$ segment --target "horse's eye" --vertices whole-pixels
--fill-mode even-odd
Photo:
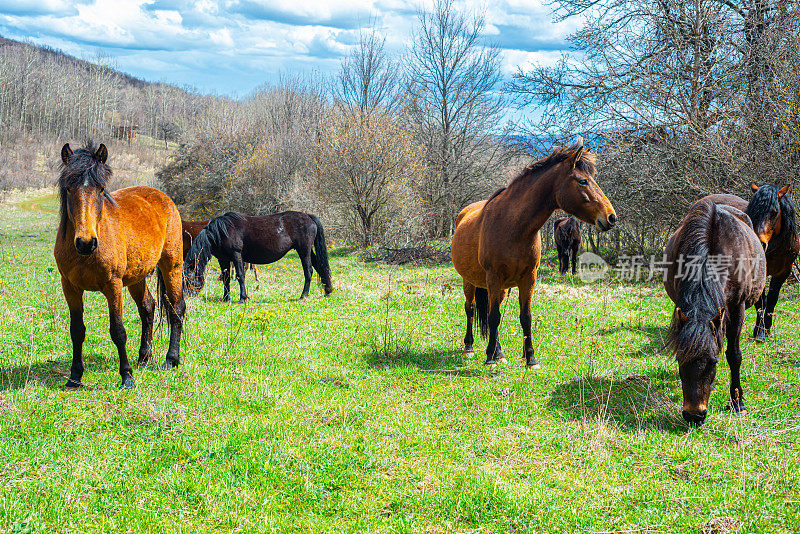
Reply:
[[[585,186],[589,183],[587,179],[583,178],[582,178],[578,180],[578,183],[583,186]]]

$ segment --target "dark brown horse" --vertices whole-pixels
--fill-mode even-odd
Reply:
[[[180,214],[172,200],[161,191],[148,187],[129,187],[110,194],[105,188],[112,171],[106,164],[108,151],[102,143],[96,149],[90,141],[86,147],[73,152],[68,143],[61,150],[63,169],[58,182],[61,206],[61,217],[54,252],[61,279],[63,292],[70,311],[70,332],[73,345],[73,358],[67,388],[80,387],[84,369],[82,350],[85,334],[83,315],[83,291],[101,291],[108,301],[111,337],[118,350],[123,389],[135,387],[126,351],[127,336],[122,320],[123,287],[127,287],[137,305],[142,323],[142,331],[138,364],[143,365],[150,359],[155,302],[147,287],[146,277],[158,268],[159,299],[170,317],[170,340],[164,368],[178,366],[183,314],[185,310],[182,288],[182,263]]]
[[[749,216],[739,209],[704,198],[694,204],[666,245],[665,256],[669,268],[664,283],[666,291],[676,306],[669,334],[669,344],[676,356],[683,390],[683,418],[690,423],[700,425],[705,421],[710,394],[716,373],[718,358],[723,346],[723,335],[727,334],[726,358],[731,372],[730,397],[732,410],[739,412],[745,409],[743,392],[740,380],[741,359],[740,336],[746,309],[755,304],[761,295],[766,277],[766,260],[762,246],[753,228]]]
[[[580,246],[581,238],[579,222],[572,216],[559,218],[554,224],[554,238],[558,254],[560,274],[565,274],[569,268],[571,258],[572,274],[575,275],[577,266],[577,254]]]
[[[746,212],[753,222],[754,230],[766,248],[767,274],[770,278],[769,292],[763,292],[760,299],[756,302],[757,317],[753,335],[757,342],[764,342],[771,332],[774,311],[782,286],[791,274],[792,266],[800,251],[800,240],[797,232],[794,206],[788,194],[789,186],[780,187],[767,184],[759,186],[752,182],[751,187],[753,195],[749,203],[735,195],[712,195],[707,198],[717,203],[729,205]]]
[[[555,210],[559,208],[602,230],[609,230],[616,223],[616,215],[611,204],[595,181],[595,157],[584,149],[583,139],[572,146],[554,151],[547,157],[528,166],[504,188],[493,194],[488,200],[475,203],[465,208],[458,216],[451,246],[452,263],[463,279],[467,325],[464,352],[473,353],[472,321],[476,306],[482,335],[489,333],[485,364],[490,365],[504,360],[498,337],[498,329],[501,318],[500,307],[508,288],[519,287],[520,319],[524,337],[524,355],[528,369],[538,367],[531,341],[531,320],[530,305],[540,259],[541,247],[540,229]]]
[[[184,275],[191,291],[198,291],[203,285],[206,265],[213,254],[223,266],[233,262],[240,289],[240,304],[248,298],[245,287],[243,262],[265,264],[277,261],[292,249],[296,250],[301,260],[305,278],[301,299],[308,296],[313,270],[317,271],[323,283],[326,296],[333,291],[323,226],[319,219],[313,215],[295,211],[286,211],[278,214],[252,217],[235,212],[230,212],[211,220],[194,241],[185,260]],[[223,271],[224,294],[223,301],[230,298],[229,271]]]
[[[208,224],[209,220],[203,221],[182,221],[183,251],[184,261],[193,241]],[[245,274],[248,269],[252,270],[256,282],[258,282],[258,273],[255,265],[250,263],[245,263],[244,268]],[[223,271],[227,270],[229,277],[230,269],[232,264],[229,264],[224,267],[220,264],[220,280],[224,280],[225,275]]]

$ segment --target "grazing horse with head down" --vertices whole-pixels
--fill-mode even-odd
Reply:
[[[500,308],[509,288],[519,287],[520,319],[524,337],[524,355],[528,368],[538,368],[531,339],[531,320],[530,305],[541,253],[540,229],[555,210],[559,208],[602,230],[609,230],[616,222],[615,210],[593,178],[596,172],[594,155],[586,151],[580,137],[575,145],[553,151],[549,156],[528,166],[504,188],[496,192],[487,200],[474,203],[466,207],[458,216],[451,246],[452,263],[463,279],[467,325],[464,352],[473,353],[472,321],[476,307],[482,336],[489,334],[485,365],[505,360],[497,337],[501,317]]]
[[[669,344],[676,355],[683,392],[683,417],[689,423],[702,425],[706,418],[711,389],[715,379],[718,359],[723,347],[723,335],[727,334],[726,358],[731,371],[730,398],[732,410],[739,412],[745,410],[740,374],[741,361],[740,336],[746,309],[756,303],[762,291],[766,277],[766,261],[763,249],[748,215],[739,209],[704,198],[694,204],[666,245],[665,256],[668,267],[664,283],[666,291],[676,306],[669,334]]]
[[[767,274],[770,278],[769,292],[764,291],[756,303],[757,317],[753,335],[757,342],[765,342],[771,331],[774,311],[782,287],[791,274],[793,264],[800,252],[800,242],[796,226],[794,205],[788,194],[789,185],[781,187],[768,184],[759,186],[751,182],[752,197],[749,203],[736,195],[712,195],[705,197],[719,204],[729,205],[747,213],[751,220],[755,231],[766,250]]]
[[[111,337],[118,351],[123,389],[135,387],[126,351],[127,336],[122,320],[123,287],[127,287],[137,305],[142,323],[142,332],[138,363],[143,366],[150,359],[155,302],[147,287],[146,276],[158,269],[159,300],[168,313],[170,325],[170,339],[164,367],[168,369],[178,365],[183,316],[185,309],[182,287],[182,263],[181,218],[173,201],[160,190],[142,186],[130,187],[110,193],[105,189],[112,170],[106,165],[108,152],[104,144],[95,147],[90,141],[86,147],[73,152],[68,143],[64,145],[61,152],[63,167],[58,183],[61,207],[60,223],[55,244],[54,255],[61,277],[62,289],[70,311],[70,331],[73,347],[73,358],[67,388],[80,388],[84,369],[82,350],[85,334],[83,315],[83,291],[101,291],[108,301]]]
[[[236,212],[229,212],[211,220],[193,242],[185,259],[184,272],[188,289],[193,292],[199,291],[204,283],[206,265],[213,254],[223,266],[233,263],[240,288],[240,304],[247,299],[244,277],[244,263],[265,264],[277,261],[292,249],[296,250],[301,260],[305,280],[300,299],[308,296],[313,270],[317,271],[323,283],[326,297],[334,290],[331,279],[327,248],[322,223],[316,216],[296,211],[289,211],[276,214],[261,216],[249,216]],[[224,295],[222,300],[230,300],[230,278],[228,270],[223,270]]]
[[[565,274],[569,268],[571,258],[572,274],[575,275],[577,266],[577,255],[580,245],[581,240],[580,227],[578,221],[572,216],[567,217],[563,217],[555,221],[554,226],[554,238],[558,254],[560,274]]]

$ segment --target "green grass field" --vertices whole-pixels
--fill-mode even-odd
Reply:
[[[71,358],[68,316],[51,250],[57,225],[55,198],[42,191],[11,195],[0,208],[0,530],[11,532],[417,532],[425,533],[508,532],[800,532],[800,317],[799,286],[788,286],[778,306],[773,338],[763,346],[744,339],[743,383],[749,412],[741,417],[727,412],[728,369],[722,358],[707,424],[699,430],[685,427],[678,412],[681,393],[676,364],[662,347],[672,308],[660,284],[584,284],[554,274],[555,259],[546,258],[534,296],[534,343],[542,371],[525,372],[515,290],[506,302],[500,336],[509,363],[487,370],[480,353],[466,360],[461,354],[464,322],[460,279],[451,267],[397,267],[366,263],[340,249],[331,251],[335,293],[326,300],[316,283],[309,300],[297,302],[303,279],[296,254],[261,269],[258,287],[247,273],[251,299],[246,306],[220,302],[221,286],[213,272],[200,298],[189,301],[180,369],[162,374],[154,365],[135,371],[137,390],[119,391],[118,359],[109,335],[106,302],[98,293],[86,298],[85,390],[64,391]],[[126,293],[125,312],[129,353],[135,362],[140,326],[135,307]],[[154,355],[160,364],[166,351],[167,321],[157,331]],[[749,311],[745,330],[752,332],[755,312]]]

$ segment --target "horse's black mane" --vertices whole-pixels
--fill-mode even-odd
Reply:
[[[111,203],[116,204],[112,196],[104,189],[112,175],[112,171],[110,167],[97,159],[95,155],[97,150],[92,140],[88,140],[85,147],[77,150],[69,157],[68,163],[62,163],[58,182],[60,201],[60,217],[62,233],[66,233],[67,213],[67,188],[96,187],[103,190],[103,197]]]
[[[725,307],[722,283],[710,258],[710,236],[717,210],[716,204],[708,200],[700,200],[693,205],[685,219],[678,249],[678,257],[683,259],[685,276],[679,281],[678,300],[669,333],[668,344],[675,353],[679,363],[684,363],[693,357],[705,354],[719,354],[722,344],[722,328],[715,333],[712,329],[711,322]],[[690,261],[700,262],[694,272],[689,272],[688,265]],[[687,316],[688,320],[684,323],[678,318],[677,307]]]
[[[552,167],[574,156],[577,151],[583,147],[583,144],[576,143],[567,147],[559,147],[550,152],[547,156],[528,165],[514,178],[509,183],[509,185],[499,189],[492,194],[487,201],[491,201],[505,190],[512,184],[518,181],[531,176],[542,173]],[[588,151],[584,150],[580,158],[576,163],[576,168],[592,176],[596,174],[596,159],[594,154]]]
[[[235,227],[236,222],[245,220],[245,215],[238,212],[228,212],[211,220],[193,241],[184,261],[184,278],[188,283],[190,291],[195,292],[203,288],[206,265],[215,251],[223,242],[229,239],[231,230]]]

